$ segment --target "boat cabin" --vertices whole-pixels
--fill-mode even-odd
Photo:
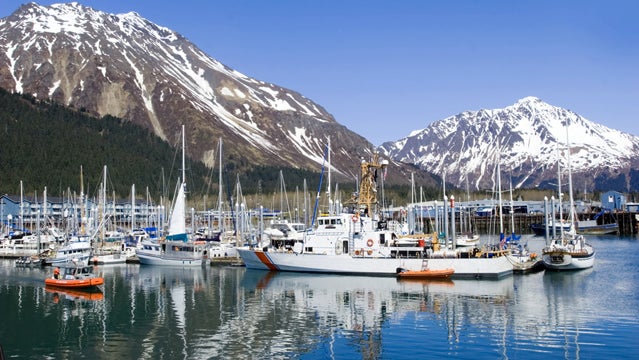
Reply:
[[[77,279],[88,278],[93,276],[93,266],[84,265],[65,265],[63,266],[59,266],[60,273],[58,275],[54,270],[54,279],[57,274],[57,279],[70,279],[68,280]]]

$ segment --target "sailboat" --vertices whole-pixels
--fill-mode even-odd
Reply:
[[[91,236],[86,233],[85,223],[86,213],[84,186],[82,167],[80,169],[80,180],[81,186],[79,202],[81,210],[80,211],[80,225],[79,232],[74,234],[69,237],[64,245],[57,249],[55,256],[48,262],[53,266],[60,266],[70,261],[87,264],[92,256],[93,250],[91,243]],[[76,213],[74,210],[74,216]]]
[[[516,273],[525,274],[543,270],[543,262],[540,257],[539,258],[535,252],[531,252],[527,245],[527,241],[525,244],[520,243],[521,235],[515,235],[514,203],[512,185],[512,177],[510,180],[510,211],[510,219],[511,231],[509,236],[504,239],[510,252],[508,256],[509,260],[513,263],[513,271]]]
[[[106,194],[107,172],[107,167],[105,164],[103,172],[103,180],[101,190],[100,201],[101,219],[98,228],[99,236],[95,236],[92,238],[99,240],[95,242],[95,247],[90,262],[103,265],[112,264],[122,264],[126,262],[126,256],[122,251],[124,247],[124,236],[119,236],[112,232],[108,237],[106,234],[106,225],[110,218],[110,216],[106,211]]]
[[[184,140],[184,125],[182,128],[182,177],[178,183],[178,191],[174,203],[169,223],[168,233],[164,239],[158,242],[148,241],[144,241],[141,248],[136,249],[136,254],[141,265],[182,266],[201,266],[205,264],[208,259],[209,253],[209,247],[205,241],[194,241],[190,240],[186,230],[186,194]]]
[[[562,231],[558,237],[551,239],[547,245],[542,251],[542,259],[546,268],[553,270],[576,270],[590,268],[594,266],[595,252],[593,247],[585,241],[585,236],[576,234],[576,218],[573,194],[570,153],[570,143],[568,137],[568,127],[567,130],[567,151],[569,196],[570,204],[569,218],[571,226],[568,231]],[[561,192],[561,186],[558,191]]]

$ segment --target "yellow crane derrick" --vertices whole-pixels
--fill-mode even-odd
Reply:
[[[359,191],[357,199],[358,211],[364,215],[373,216],[373,211],[378,204],[377,193],[377,170],[383,170],[389,163],[385,160],[380,162],[379,157],[379,153],[374,153],[373,159],[369,162],[362,160],[361,165],[361,179]]]

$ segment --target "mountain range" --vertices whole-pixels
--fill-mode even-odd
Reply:
[[[47,99],[99,116],[112,115],[140,125],[172,144],[178,144],[182,124],[187,128],[187,147],[191,156],[213,167],[219,138],[224,140],[224,156],[241,166],[266,165],[299,168],[319,171],[325,162],[325,150],[330,140],[332,172],[349,180],[357,176],[360,162],[379,151],[390,160],[388,182],[407,183],[413,176],[420,185],[437,187],[443,177],[453,185],[462,187],[470,183],[474,189],[484,189],[494,184],[494,166],[498,158],[503,172],[511,175],[515,186],[532,187],[549,185],[557,176],[558,149],[566,145],[565,126],[570,126],[573,169],[577,178],[583,174],[583,185],[598,189],[611,188],[622,191],[637,189],[637,161],[633,156],[639,147],[637,138],[593,123],[568,110],[552,106],[532,96],[504,109],[465,112],[436,122],[400,140],[386,142],[377,149],[366,139],[338,123],[326,109],[295,91],[249,77],[214,59],[175,31],[152,23],[136,13],[110,14],[74,3],[45,6],[28,3],[0,22],[0,86],[12,92],[25,93],[40,99]]]
[[[188,155],[214,167],[218,140],[223,137],[225,157],[240,166],[265,165],[310,169],[319,172],[325,161],[326,148],[330,138],[332,172],[350,181],[358,174],[361,158],[371,158],[375,147],[370,142],[341,125],[321,106],[292,90],[251,78],[221,63],[204,53],[180,34],[146,20],[136,13],[110,14],[74,3],[45,6],[30,3],[20,7],[11,15],[0,20],[0,86],[10,91],[30,94],[39,99],[47,99],[100,116],[110,115],[125,119],[149,129],[162,139],[178,145],[181,126],[186,125]],[[393,178],[408,178],[411,167],[390,163],[389,171]]]
[[[586,189],[629,191],[636,188],[639,181],[637,171],[639,163],[636,155],[639,151],[639,138],[592,122],[569,110],[551,105],[535,97],[526,97],[503,109],[468,111],[435,122],[424,129],[415,131],[403,139],[381,144],[382,153],[396,160],[412,163],[428,171],[444,177],[447,181],[460,187],[475,190],[495,188],[497,162],[501,169],[502,186],[509,186],[511,181],[514,188],[552,187],[557,182],[558,170],[562,172],[563,182],[567,183],[566,173],[569,163],[575,186]]]

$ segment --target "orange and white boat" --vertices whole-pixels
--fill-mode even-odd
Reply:
[[[45,279],[45,285],[63,288],[73,288],[77,289],[82,288],[89,288],[98,286],[104,283],[103,277],[96,277],[93,272],[93,266],[83,265],[77,264],[73,262],[69,263],[55,268],[53,276],[49,278]]]

